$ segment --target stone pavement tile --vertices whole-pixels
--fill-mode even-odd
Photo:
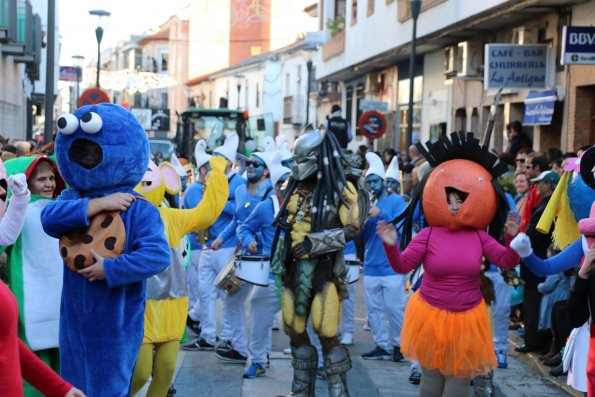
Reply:
[[[236,365],[224,364],[216,358],[214,352],[210,351],[201,351],[197,352],[186,352],[183,362],[180,369],[176,375],[174,383],[177,391],[176,397],[238,397],[241,386],[242,376],[244,368],[242,365]]]
[[[535,378],[540,379],[540,382],[545,384],[554,389],[557,393],[562,393],[555,395],[583,397],[582,393],[574,389],[566,383],[567,379],[567,375],[556,377],[549,375],[550,367],[544,365],[538,358],[538,354],[532,353],[519,353],[514,350],[515,347],[519,346],[524,342],[517,331],[510,331],[509,336],[509,365],[511,357],[515,361],[521,363],[527,370],[528,378],[527,383],[535,382]],[[525,383],[522,378],[516,389],[522,388]]]

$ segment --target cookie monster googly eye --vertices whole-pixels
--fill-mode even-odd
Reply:
[[[68,113],[64,113],[66,114],[61,115],[57,121],[57,125],[60,132],[66,135],[70,135],[74,133],[78,129],[79,125],[79,121],[75,115]]]
[[[100,131],[102,127],[103,123],[102,119],[97,113],[93,112],[85,112],[81,118],[81,122],[80,124],[83,131],[89,134],[94,134]]]

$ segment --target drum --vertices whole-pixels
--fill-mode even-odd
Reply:
[[[360,270],[361,262],[359,261],[346,260],[345,263],[348,272],[347,277],[349,285],[358,281],[360,276]]]
[[[235,272],[234,259],[233,257],[228,263],[222,270],[218,275],[215,280],[215,285],[220,288],[229,295],[232,295],[236,293],[244,283],[244,282],[237,277]]]
[[[238,255],[236,262],[236,274],[239,279],[255,285],[266,287],[269,283],[270,261],[268,257],[260,255]]]

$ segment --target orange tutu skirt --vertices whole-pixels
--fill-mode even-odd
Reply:
[[[432,370],[438,370],[444,375],[462,378],[469,378],[485,374],[497,367],[497,362],[493,345],[493,336],[488,314],[487,306],[483,300],[474,308],[461,312],[456,312],[439,309],[429,304],[416,292],[410,299],[405,311],[401,336],[401,351],[407,358],[418,360],[422,367]]]

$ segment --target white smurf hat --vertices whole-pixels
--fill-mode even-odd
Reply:
[[[397,156],[393,156],[393,158],[390,163],[386,171],[386,175],[385,175],[387,179],[390,178],[397,180],[395,181],[400,181],[400,174],[398,160]]]
[[[284,135],[280,135],[276,137],[276,147],[279,152],[280,152],[282,162],[283,161],[288,160],[294,157],[293,156],[289,147],[289,139]]]
[[[278,151],[274,151],[267,163],[268,168],[271,181],[274,187],[282,176],[291,172],[290,168],[283,167],[281,163],[282,159],[282,154]]]
[[[177,174],[181,177],[185,177],[187,176],[186,171],[179,160],[175,153],[172,153],[170,161],[170,163],[175,169]]]
[[[237,151],[239,144],[239,137],[236,132],[232,132],[226,137],[223,145],[218,147],[214,149],[214,153],[222,155],[231,162],[236,160]]]
[[[383,163],[380,157],[376,154],[372,152],[367,152],[365,156],[369,166],[367,170],[365,175],[366,177],[372,174],[376,175],[385,180],[386,178],[384,167]]]
[[[206,153],[206,149],[207,145],[205,140],[201,138],[197,143],[195,147],[194,154],[196,162],[197,168],[199,168],[206,164],[206,163],[210,161],[211,155],[210,155]]]
[[[267,167],[274,152],[275,154],[275,142],[273,138],[268,136],[264,138],[264,151],[260,152],[256,152],[252,153],[252,156],[256,156],[263,160],[267,166]]]

